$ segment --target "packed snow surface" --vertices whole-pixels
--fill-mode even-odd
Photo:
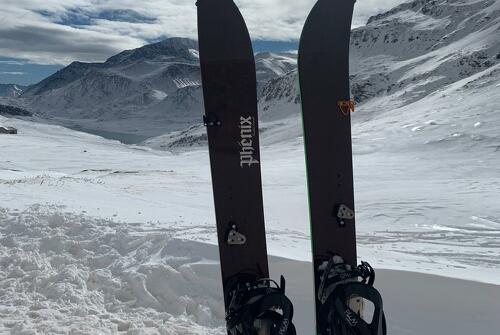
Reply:
[[[392,97],[373,99],[354,114],[353,141],[358,239],[361,258],[370,260],[377,267],[432,273],[500,284],[500,241],[499,175],[498,171],[500,143],[499,104],[496,85],[500,76],[499,67],[494,67],[446,87],[416,102],[392,110],[381,107],[389,104]],[[0,163],[0,200],[3,208],[24,210],[33,205],[61,206],[65,211],[123,222],[141,223],[143,227],[157,226],[182,232],[179,238],[216,244],[216,239],[208,153],[204,145],[175,153],[155,150],[144,146],[131,146],[59,127],[1,117],[0,123],[19,129],[18,136],[1,136],[0,148],[3,159]],[[262,160],[264,196],[270,254],[300,260],[310,260],[310,250],[304,154],[299,117],[292,117],[262,124]],[[173,142],[191,141],[191,137],[182,132],[173,134]],[[196,126],[194,133],[202,135],[203,129]]]
[[[18,128],[19,135],[1,135],[0,140],[0,257],[1,331],[14,334],[54,333],[197,334],[224,334],[220,283],[218,275],[215,222],[207,149],[195,144],[190,150],[160,151],[144,146],[133,146],[56,126],[0,117],[0,123]],[[500,242],[499,176],[500,126],[497,112],[500,108],[497,96],[499,72],[495,66],[402,107],[386,110],[392,97],[373,99],[355,113],[353,127],[354,158],[359,256],[379,269],[406,270],[500,285]],[[299,117],[293,117],[262,123],[262,166],[268,249],[271,255],[306,261],[311,260],[304,156]],[[196,126],[192,132],[172,134],[171,143],[189,141],[192,134],[202,134]],[[311,308],[298,313],[299,329],[308,329],[307,314]],[[410,325],[400,325],[395,319],[393,323],[411,335],[419,333]],[[486,311],[498,310],[498,301],[484,301]],[[297,284],[302,290],[312,284],[305,280]],[[449,334],[462,334],[456,329]]]
[[[118,54],[103,64],[75,63],[27,91],[22,98],[2,98],[10,104],[33,108],[37,116],[23,121],[0,116],[0,124],[18,129],[18,135],[0,135],[0,334],[225,334],[213,204],[205,129],[198,122],[203,111],[196,43],[186,39],[173,39]],[[359,257],[376,267],[388,314],[389,334],[494,334],[500,309],[500,173],[500,99],[500,46],[498,38],[500,1],[413,1],[371,18],[366,26],[353,30],[351,42],[352,93],[358,105],[353,117],[353,142],[358,250]],[[312,282],[305,164],[297,89],[296,52],[281,54],[263,53],[256,56],[261,116],[262,166],[268,252],[286,259],[270,258],[273,278],[284,272],[288,280],[289,293],[296,305],[296,323],[300,334],[312,334]],[[143,145],[130,145],[43,122],[63,124],[123,141]]]
[[[0,260],[3,268],[0,276],[2,301],[0,305],[0,332],[14,334],[34,334],[40,332],[46,334],[100,334],[222,334],[223,307],[220,303],[220,282],[206,277],[203,268],[204,260],[196,254],[190,255],[190,248],[199,251],[196,247],[174,239],[175,233],[165,230],[150,234],[143,231],[140,224],[130,225],[63,212],[61,208],[33,206],[21,212],[0,209]]]

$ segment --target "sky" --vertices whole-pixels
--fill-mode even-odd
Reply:
[[[143,1],[129,0],[1,0],[0,49],[0,83],[14,83],[24,85],[35,83],[73,61],[100,62],[121,51],[135,48],[170,37],[185,37],[196,38],[196,11],[195,0],[147,0]],[[316,0],[235,0],[246,20],[252,39],[257,41],[257,51],[280,51],[296,44],[307,15],[314,4]],[[364,25],[370,16],[390,9],[405,0],[358,0],[355,5],[353,27]]]

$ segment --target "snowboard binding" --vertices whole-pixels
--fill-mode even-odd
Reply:
[[[318,299],[320,303],[318,331],[318,335],[386,335],[386,324],[381,295],[373,286],[375,278],[375,273],[372,267],[364,261],[357,268],[344,263],[342,257],[335,255],[319,267],[320,279],[320,284],[318,288]],[[370,301],[372,315],[370,320],[366,320],[365,301]]]
[[[296,335],[295,327],[292,322],[293,314],[293,306],[290,300],[285,296],[285,279],[281,275],[281,282],[279,286],[274,280],[266,278],[259,278],[254,275],[238,275],[227,283],[226,301],[229,301],[227,311],[226,318],[227,330],[230,335]]]

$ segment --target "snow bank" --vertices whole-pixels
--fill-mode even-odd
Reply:
[[[33,206],[24,211],[0,209],[0,334],[102,334],[225,335],[217,247],[173,238],[168,230],[144,232],[141,225],[120,223],[67,213],[56,207]],[[409,272],[377,270],[377,284],[383,295],[390,334],[440,334],[466,335],[475,332],[487,334],[495,333],[500,305],[500,292],[497,286]],[[313,288],[311,263],[270,257],[270,267],[273,279],[283,273],[287,279],[287,291],[295,306],[294,322],[300,335],[314,334]],[[439,310],[439,318],[434,317]]]
[[[199,256],[204,245],[173,239],[167,231],[143,235],[139,226],[124,224],[61,212],[56,208],[33,206],[24,212],[0,209],[0,298],[0,333],[23,334],[47,333],[96,334],[113,334],[119,332],[127,334],[223,334],[223,311],[220,282],[217,277],[218,267],[212,262],[206,262]]]

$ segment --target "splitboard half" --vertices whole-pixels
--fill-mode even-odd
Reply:
[[[205,123],[207,127],[218,237],[224,292],[228,289],[228,281],[236,275],[254,274],[261,278],[269,278],[264,221],[259,146],[256,72],[253,52],[250,37],[242,16],[232,0],[199,0],[197,4],[198,10],[198,22],[199,48],[205,109]],[[225,301],[227,310],[230,301]]]
[[[356,266],[356,239],[354,213],[354,201],[350,112],[353,107],[350,101],[349,72],[349,48],[350,32],[354,1],[350,0],[333,1],[329,0],[318,0],[307,19],[300,41],[298,62],[306,157],[313,257],[315,277],[316,314],[319,310],[318,289],[320,282],[319,267],[334,255],[340,255],[348,265]]]

